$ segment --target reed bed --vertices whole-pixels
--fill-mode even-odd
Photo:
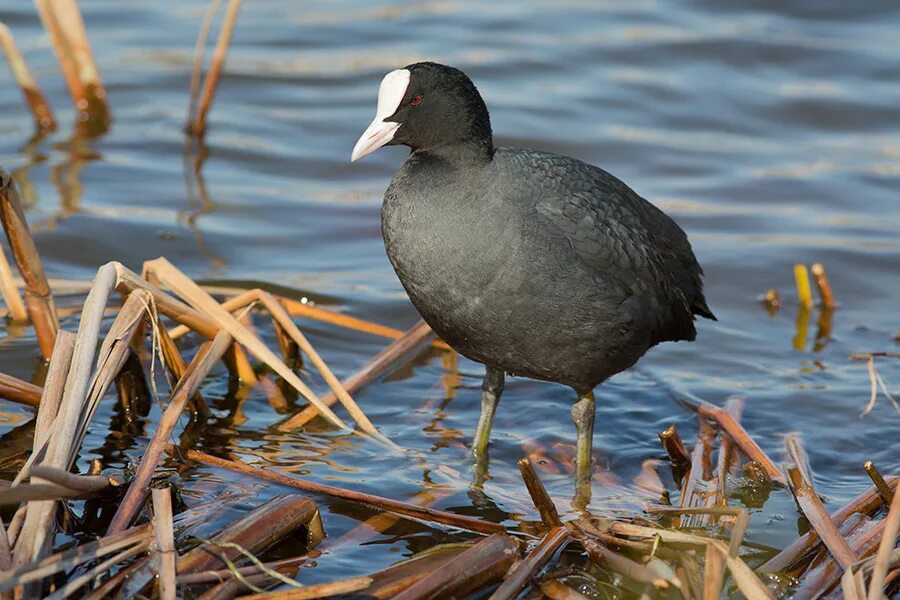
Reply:
[[[529,457],[521,459],[522,495],[532,500],[512,522],[498,523],[427,506],[453,490],[435,490],[408,502],[326,484],[191,448],[190,436],[175,437],[184,414],[201,423],[209,416],[200,389],[209,372],[221,361],[233,376],[262,386],[252,359],[265,365],[309,404],[275,427],[282,432],[299,430],[315,420],[361,437],[391,453],[403,450],[382,436],[351,396],[418,347],[448,352],[423,322],[403,332],[283,298],[263,290],[204,289],[163,258],[146,262],[140,276],[115,261],[102,266],[90,286],[59,281],[59,287],[85,293],[76,333],[60,328],[52,293],[24,219],[13,180],[4,174],[1,216],[20,278],[5,270],[4,288],[13,299],[24,286],[24,307],[49,366],[40,386],[0,373],[0,397],[35,409],[34,445],[11,484],[0,490],[0,503],[13,516],[0,530],[0,594],[28,597],[277,598],[451,598],[477,594],[499,600],[518,598],[585,598],[615,588],[610,597],[721,598],[738,594],[756,600],[794,593],[797,598],[840,597],[873,600],[900,590],[900,552],[895,548],[900,517],[896,475],[883,475],[871,461],[860,467],[874,483],[851,502],[829,515],[814,487],[802,440],[788,435],[782,464],[774,461],[740,422],[745,403],[734,397],[721,407],[699,401],[683,404],[698,417],[699,433],[689,446],[673,426],[657,434],[679,488],[667,491],[657,472],[659,462],[649,461],[629,489],[641,511],[614,519],[579,508],[558,512],[569,500],[550,497]],[[75,472],[85,434],[101,402],[127,401],[123,381],[133,375],[143,380],[147,353],[160,355],[172,387],[140,462],[128,473],[95,463],[87,473]],[[322,584],[304,585],[298,569],[312,563],[321,544],[331,552],[362,543],[402,519],[423,528],[438,528],[457,537],[457,545],[437,548],[389,568]],[[187,472],[199,465],[220,471],[231,481],[257,481],[277,488],[283,493],[235,518],[207,540],[189,535],[197,525],[235,498],[185,508],[163,465]],[[764,495],[779,487],[789,489],[812,528],[781,551],[762,551],[744,538],[752,517],[733,496],[748,487]],[[340,381],[295,323],[299,316],[384,337],[387,346],[359,371]],[[320,502],[353,503],[367,519],[343,537],[330,541],[320,514]],[[114,508],[103,531],[73,531],[69,505],[94,501]],[[329,394],[319,397],[297,374],[308,361],[327,383]],[[249,315],[266,314],[279,348],[270,350],[257,334]],[[305,551],[287,558],[269,559],[266,554],[287,538],[303,540]],[[569,584],[572,568],[591,575],[597,583],[593,591]],[[205,340],[188,360],[181,345],[193,336]],[[338,406],[355,423],[353,428],[330,407]],[[870,353],[859,359],[894,358],[890,353]],[[76,541],[59,545],[62,530]],[[817,283],[825,277],[823,269],[815,269]]]

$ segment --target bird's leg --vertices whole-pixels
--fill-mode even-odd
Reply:
[[[590,501],[591,491],[592,446],[595,415],[595,398],[592,390],[580,395],[580,399],[573,406],[571,411],[572,417],[577,429],[576,468],[576,492],[574,504],[576,509],[584,509]]]
[[[486,477],[487,465],[487,449],[495,411],[504,387],[504,372],[487,366],[482,388],[481,412],[474,436],[472,447],[472,452],[474,460],[474,487],[481,487]]]

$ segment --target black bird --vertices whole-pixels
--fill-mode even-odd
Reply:
[[[486,366],[480,417],[473,445],[476,459],[485,455],[493,417],[507,374],[567,384],[579,394],[571,413],[578,430],[576,488],[589,494],[591,453],[595,406],[593,389],[607,378],[634,365],[652,346],[664,341],[695,340],[694,315],[715,319],[702,293],[701,270],[686,235],[673,220],[610,173],[570,157],[529,149],[494,147],[488,110],[474,84],[461,70],[430,62],[419,62],[387,74],[380,85],[375,117],[351,153],[352,162],[384,145],[407,145],[412,151],[389,184],[382,207],[382,231],[388,257],[415,307],[434,332],[461,354]]]

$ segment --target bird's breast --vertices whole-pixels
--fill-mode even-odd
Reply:
[[[382,228],[387,255],[414,305],[436,333],[462,353],[483,361],[487,347],[498,342],[505,335],[502,329],[519,302],[526,297],[519,293],[525,281],[524,264],[516,255],[521,251],[517,224],[512,216],[497,218],[496,207],[461,194],[457,189],[419,187],[416,192],[399,193],[389,188],[382,209]]]

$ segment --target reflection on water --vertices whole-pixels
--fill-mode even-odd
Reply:
[[[162,255],[200,280],[267,283],[376,322],[405,329],[417,319],[384,255],[379,230],[379,199],[405,151],[387,149],[350,168],[348,153],[373,112],[377,85],[384,73],[415,60],[432,59],[462,67],[473,77],[488,102],[498,142],[563,152],[607,168],[669,213],[688,231],[707,274],[708,300],[721,321],[700,323],[697,343],[664,345],[598,390],[593,510],[610,516],[635,511],[633,482],[647,461],[663,457],[656,434],[675,422],[687,442],[696,438],[698,422],[677,400],[692,396],[722,405],[734,393],[747,397],[742,422],[778,462],[786,432],[805,433],[813,476],[830,509],[868,485],[862,462],[872,458],[884,472],[900,472],[895,442],[899,417],[888,401],[859,418],[870,396],[867,368],[846,358],[853,351],[895,350],[899,285],[900,61],[897,5],[712,3],[478,3],[453,0],[402,4],[376,0],[252,3],[241,14],[204,145],[185,148],[183,129],[194,41],[207,5],[206,0],[93,1],[82,7],[116,121],[105,135],[89,138],[65,125],[56,134],[38,137],[15,89],[0,90],[0,162],[14,172],[50,276],[86,279],[111,258],[137,270],[143,260]],[[273,425],[302,407],[294,394],[264,372],[255,386],[236,386],[221,366],[202,388],[212,412],[209,423],[185,422],[178,435],[192,446],[346,486],[498,520],[532,514],[515,462],[531,455],[551,493],[564,498],[572,492],[574,428],[569,417],[571,394],[559,386],[513,378],[508,382],[492,435],[490,474],[482,495],[469,493],[467,447],[478,416],[482,367],[454,355],[425,349],[358,393],[356,399],[385,434],[413,452],[401,457],[313,422],[303,432],[279,433]],[[161,409],[151,382],[132,379],[102,406],[84,453],[120,468],[139,457]],[[304,571],[309,583],[369,571],[448,538],[447,533],[400,521],[364,545],[345,544]],[[31,4],[6,2],[0,9],[60,117],[66,115],[67,94]],[[300,319],[300,326],[339,377],[352,373],[386,345],[386,340]],[[752,490],[736,490],[754,514],[750,542],[780,548],[795,536],[796,507],[785,489],[758,498]],[[182,472],[195,505],[238,485],[246,503],[259,504],[279,491],[202,467]],[[792,264],[824,262],[840,307],[834,311],[800,308],[793,295]],[[38,363],[31,331],[7,326],[0,341],[3,371],[31,380]],[[324,503],[326,530],[336,540],[373,515],[341,503]],[[3,406],[2,443],[30,448],[29,410]],[[878,361],[878,373],[890,392],[900,387],[900,359]],[[757,299],[773,286],[781,291],[781,308],[768,312]],[[662,465],[658,476],[671,494],[677,489],[671,469]],[[270,324],[255,324],[274,348]]]

